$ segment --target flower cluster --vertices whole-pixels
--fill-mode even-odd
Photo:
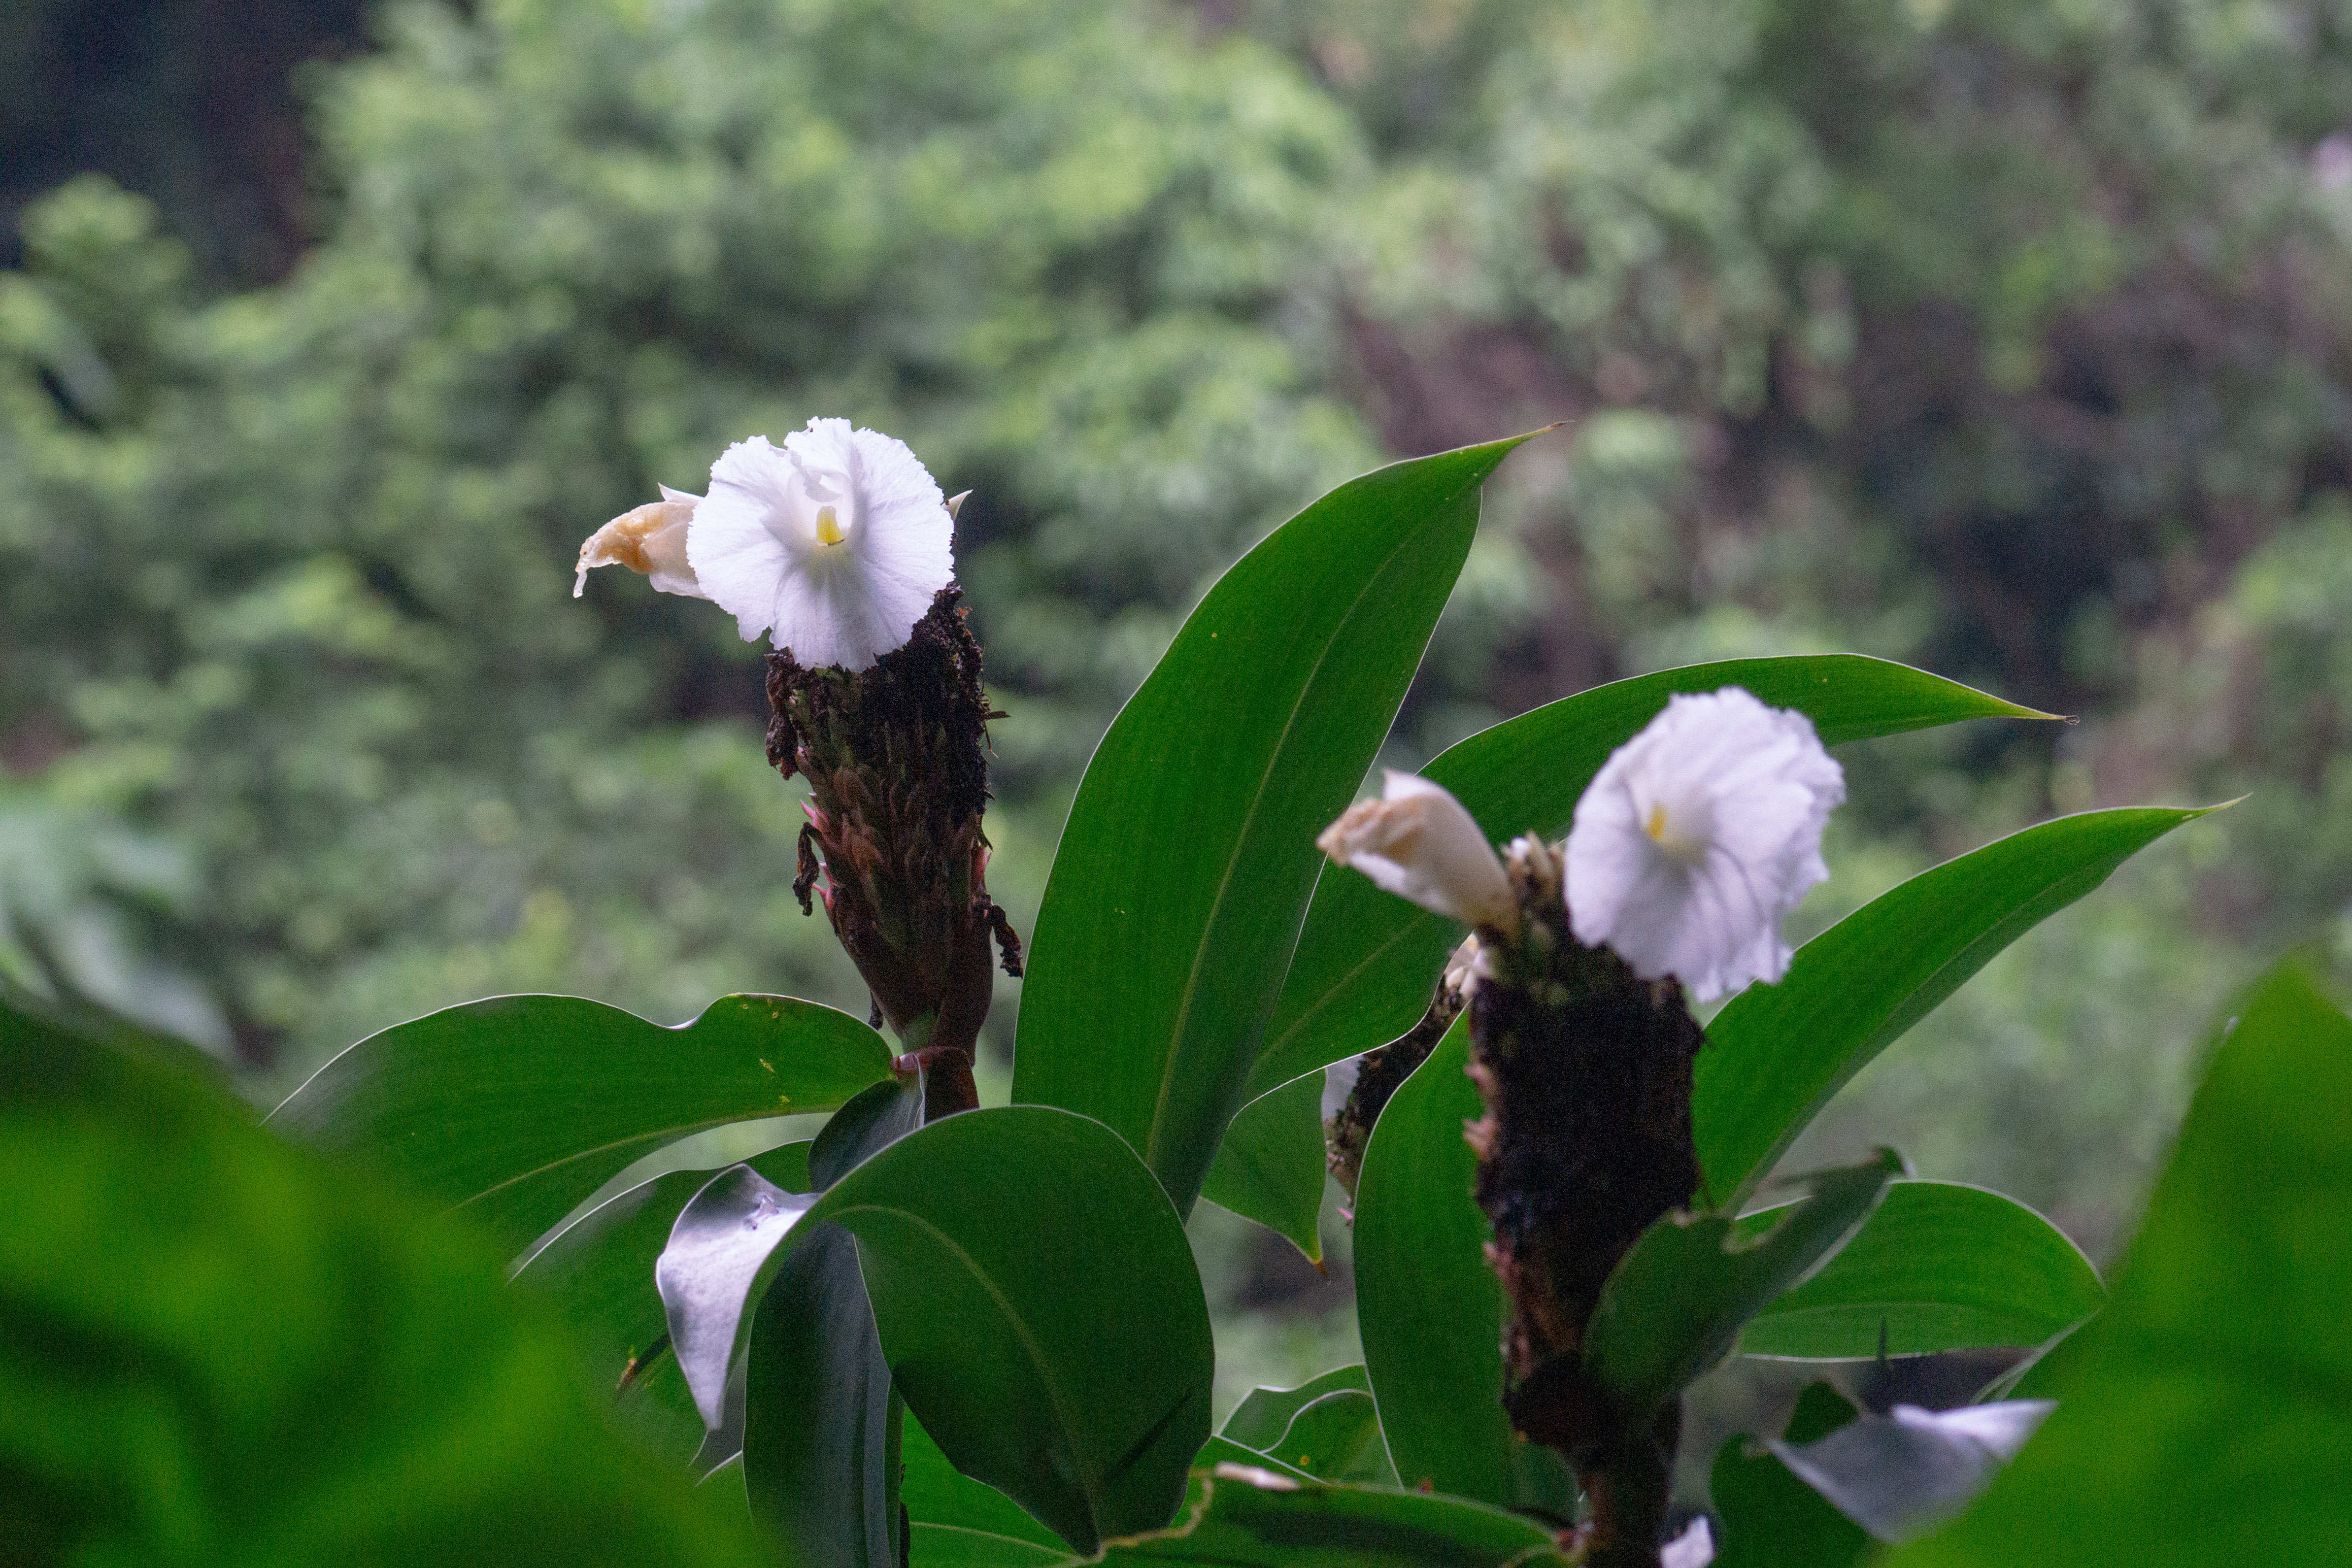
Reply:
[[[952,532],[956,507],[903,442],[836,418],[816,418],[777,445],[760,435],[731,444],[712,465],[706,496],[673,491],[603,526],[581,548],[575,597],[593,567],[618,563],[648,576],[656,591],[709,600],[733,615],[747,642],[768,633],[769,759],[786,778],[804,777],[811,790],[793,889],[805,912],[821,897],[830,924],[869,988],[877,1027],[887,1022],[906,1048],[901,1070],[924,1073],[927,1118],[976,1104],[971,1059],[992,998],[992,957],[1019,976],[1020,943],[985,888],[986,724],[993,715],[982,685],[981,651],[966,625],[953,580]]]
[[[904,442],[837,418],[816,418],[776,446],[761,435],[731,444],[711,467],[708,495],[698,497],[662,486],[663,500],[637,507],[599,528],[582,547],[574,595],[582,593],[589,569],[616,562],[648,576],[659,591],[709,600],[735,616],[746,642],[769,632],[772,647],[811,668],[866,669],[906,642],[953,575],[952,530],[954,507]]]
[[[1614,950],[1643,979],[1676,978],[1702,1003],[1784,974],[1791,954],[1780,934],[1780,920],[1827,874],[1820,847],[1828,815],[1843,799],[1843,773],[1801,713],[1769,708],[1742,688],[1727,687],[1708,695],[1673,696],[1661,716],[1611,757],[1580,799],[1565,849],[1564,896],[1577,941]],[[1522,918],[1500,860],[1471,814],[1447,790],[1429,781],[1391,770],[1381,800],[1358,802],[1317,840],[1332,860],[1362,872],[1381,886],[1438,914],[1508,936]]]

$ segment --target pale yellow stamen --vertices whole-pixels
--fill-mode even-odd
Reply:
[[[1667,827],[1667,813],[1663,802],[1653,804],[1646,821],[1645,831],[1654,841],[1664,844]]]
[[[835,507],[830,505],[819,506],[816,516],[816,536],[822,545],[837,545],[845,541],[845,536],[838,522]]]

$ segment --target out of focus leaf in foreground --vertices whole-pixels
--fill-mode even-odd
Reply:
[[[301,1565],[351,1562],[751,1564],[761,1561],[739,1517],[624,1446],[588,1408],[562,1333],[502,1282],[496,1253],[455,1223],[327,1168],[262,1131],[215,1086],[171,1065],[0,1009],[0,1540],[10,1561]]]
[[[2167,1568],[2214,1563],[2317,1563],[2342,1561],[2352,1523],[2345,1457],[2352,1452],[2352,1337],[2345,1332],[2346,1302],[2352,1300],[2352,1022],[2291,964],[2272,971],[2243,998],[2193,1104],[2103,1314],[2074,1336],[2049,1423],[1979,1502],[1946,1530],[1894,1555],[1895,1568],[1969,1568],[2047,1563]]]

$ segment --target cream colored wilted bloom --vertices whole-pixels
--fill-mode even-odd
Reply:
[[[1468,924],[1517,931],[1519,911],[1500,862],[1476,821],[1447,790],[1421,778],[1391,769],[1385,771],[1383,798],[1356,802],[1316,840],[1318,847],[1336,862],[1361,872],[1381,887],[1432,911]]]
[[[699,497],[661,486],[662,500],[643,505],[607,522],[584,542],[580,552],[573,597],[582,597],[588,570],[608,564],[621,564],[648,578],[656,591],[706,599],[688,558],[687,538]]]
[[[1804,714],[1769,707],[1742,688],[1727,687],[1707,695],[1674,695],[1662,714],[1610,758],[1578,803],[1566,849],[1565,894],[1574,935],[1581,943],[1610,946],[1643,978],[1677,977],[1701,1002],[1737,990],[1754,979],[1779,980],[1791,956],[1779,931],[1781,918],[1828,873],[1820,851],[1826,819],[1845,796],[1842,769],[1827,754]]]
[[[688,557],[704,594],[735,615],[746,641],[771,631],[772,645],[810,668],[836,664],[856,672],[900,646],[953,576],[951,514],[930,474],[903,442],[836,418],[819,418],[787,436],[782,448],[756,436],[730,446],[712,466],[709,494],[697,506],[687,539]]]

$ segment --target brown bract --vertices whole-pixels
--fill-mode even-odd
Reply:
[[[932,1115],[973,1105],[970,1061],[991,1001],[996,943],[1007,974],[1021,974],[1020,943],[985,888],[986,722],[992,717],[982,685],[981,655],[952,586],[941,591],[905,643],[861,672],[803,666],[786,651],[768,655],[769,758],[785,777],[805,776],[813,789],[793,889],[808,910],[813,890],[823,899],[835,932],[867,985],[880,1014],[926,1069]]]
[[[1509,1298],[1511,1314],[1503,1343],[1507,1406],[1518,1431],[1567,1455],[1593,1509],[1588,1562],[1655,1564],[1680,1406],[1635,1430],[1582,1370],[1582,1339],[1604,1283],[1616,1264],[1652,1221],[1690,1203],[1701,1182],[1690,1114],[1693,1061],[1705,1039],[1675,981],[1643,981],[1611,950],[1580,945],[1570,932],[1558,853],[1536,839],[1513,844],[1507,864],[1524,920],[1515,938],[1486,944],[1485,974],[1470,997],[1471,1067],[1487,1113],[1465,1131],[1479,1160],[1475,1195],[1495,1230],[1488,1257]]]

